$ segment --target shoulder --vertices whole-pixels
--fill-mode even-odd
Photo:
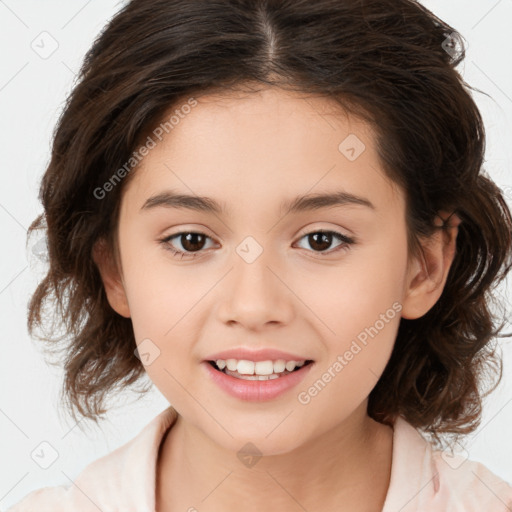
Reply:
[[[492,472],[482,464],[468,459],[462,455],[451,455],[444,451],[434,450],[432,446],[421,433],[403,418],[399,416],[394,423],[392,462],[390,482],[383,512],[444,512],[512,512],[512,486]]]
[[[35,490],[31,492],[20,501],[7,510],[7,512],[63,512],[69,509],[70,504],[69,487],[63,486],[56,487],[46,487]]]
[[[97,460],[85,467],[72,484],[52,487],[45,487],[31,491],[23,499],[7,510],[7,512],[68,512],[72,510],[83,512],[97,512],[102,509],[106,503],[110,504],[112,497],[116,495],[116,473],[107,476],[108,467],[119,472],[119,468],[110,457],[114,454],[110,454]]]
[[[98,510],[114,510],[123,509],[152,510],[154,500],[155,468],[160,441],[167,430],[175,421],[177,414],[173,408],[169,407],[152,420],[138,435],[108,454],[90,463],[69,486],[46,487],[32,491],[6,512],[68,512],[72,510],[83,512],[98,512]]]
[[[80,512],[97,512],[102,509],[105,503],[110,503],[112,496],[116,494],[118,490],[120,474],[123,467],[123,460],[133,441],[130,441],[112,452],[88,464],[71,484],[66,486],[44,487],[31,492],[7,512],[63,512],[71,510],[80,510]]]
[[[430,450],[432,471],[434,478],[435,497],[433,503],[437,502],[453,506],[463,506],[465,511],[511,512],[512,508],[512,486],[507,482],[495,474],[480,462],[473,461],[460,454],[452,455],[446,452]]]

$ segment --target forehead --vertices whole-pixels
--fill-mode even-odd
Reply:
[[[274,88],[266,88],[256,92],[223,92],[196,97],[194,107],[180,109],[180,103],[175,104],[162,118],[164,122],[173,116],[174,123],[160,141],[155,137],[156,145],[143,159],[136,170],[137,191],[143,195],[154,194],[164,187],[179,189],[184,193],[225,198],[227,202],[269,200],[273,195],[277,198],[314,192],[324,192],[335,187],[357,195],[378,195],[379,191],[392,196],[396,194],[396,188],[383,172],[375,146],[375,137],[371,126],[357,117],[349,115],[332,100],[316,96]],[[183,105],[191,103],[184,99]]]

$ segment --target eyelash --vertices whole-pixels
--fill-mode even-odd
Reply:
[[[170,241],[183,235],[191,234],[204,236],[210,240],[212,238],[203,233],[194,231],[185,231],[171,235],[159,240],[166,250],[170,251],[174,257],[179,257],[181,254],[181,260],[185,255],[187,259],[192,259],[198,256],[203,250],[193,252],[181,251],[174,248],[170,245]],[[305,234],[298,239],[300,240],[313,234],[330,234],[342,242],[340,245],[333,250],[327,251],[310,251],[322,255],[335,253],[341,250],[348,250],[350,245],[354,244],[355,240],[335,231],[318,229]]]

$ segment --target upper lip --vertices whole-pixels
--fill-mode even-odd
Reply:
[[[232,349],[226,350],[212,354],[205,359],[207,361],[215,361],[220,359],[225,360],[230,359],[256,361],[274,360],[297,361],[306,361],[311,359],[294,354],[275,349],[269,348],[255,350],[253,349],[248,349],[244,347],[239,347]]]

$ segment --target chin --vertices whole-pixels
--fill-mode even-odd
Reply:
[[[276,420],[275,415],[270,418],[260,417],[259,421],[254,421],[247,418],[238,420],[231,418],[227,421],[229,434],[219,427],[215,431],[215,436],[210,436],[215,443],[232,452],[242,456],[241,452],[254,450],[256,454],[267,456],[285,454],[293,451],[308,441],[303,426],[291,424],[290,418],[286,419],[286,413]]]

